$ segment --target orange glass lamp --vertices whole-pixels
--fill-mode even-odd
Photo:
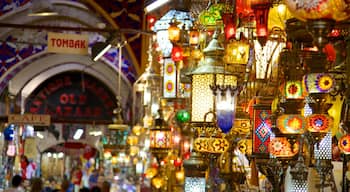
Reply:
[[[298,153],[299,145],[298,143],[294,143],[294,145],[291,145],[291,144],[286,137],[274,137],[276,138],[271,138],[269,145],[269,151],[272,156],[279,158],[290,158],[294,156]]]
[[[340,150],[345,154],[350,154],[350,135],[348,134],[347,134],[343,136],[339,139],[338,144]]]
[[[277,127],[280,129],[281,133],[286,134],[302,134],[305,132],[307,124],[305,119],[302,115],[292,114],[286,114],[278,116],[276,123],[277,123]]]
[[[168,29],[168,37],[171,42],[178,42],[180,39],[180,34],[181,30],[178,26],[179,22],[175,19],[171,19],[173,20],[168,24],[170,25]]]
[[[199,41],[199,35],[200,35],[199,31],[195,28],[191,28],[190,32],[189,33],[189,44],[192,45],[198,45]]]
[[[225,62],[229,64],[247,64],[249,57],[249,48],[250,48],[248,43],[244,41],[232,41],[227,44],[226,51],[224,58]]]

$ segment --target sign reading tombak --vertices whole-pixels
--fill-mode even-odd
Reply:
[[[73,34],[59,33],[49,32],[48,35],[48,52],[61,53],[74,54],[87,55],[88,53],[88,44],[89,36],[87,35]]]

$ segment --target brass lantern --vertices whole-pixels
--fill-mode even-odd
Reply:
[[[212,40],[209,43],[207,47],[203,50],[204,54],[204,58],[199,64],[197,68],[191,73],[192,77],[192,94],[191,121],[194,122],[203,122],[205,114],[209,112],[214,110],[214,98],[213,93],[210,86],[215,85],[236,86],[237,82],[237,77],[233,75],[225,73],[224,68],[223,56],[224,54],[224,49],[218,41],[218,35],[219,34],[215,33]]]
[[[170,25],[168,29],[168,37],[171,42],[176,42],[180,40],[180,34],[181,30],[178,26],[179,22],[175,19],[171,19],[173,20],[168,24]]]

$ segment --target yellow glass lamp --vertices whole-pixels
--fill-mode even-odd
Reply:
[[[169,23],[170,25],[168,29],[168,37],[171,42],[176,42],[180,40],[180,32],[181,30],[178,26],[179,22],[175,19],[171,19],[173,20]]]
[[[247,64],[249,56],[249,45],[247,42],[243,41],[232,41],[227,45],[226,49],[226,53],[224,59],[226,63],[231,64]]]

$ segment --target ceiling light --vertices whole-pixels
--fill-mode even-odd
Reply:
[[[112,46],[110,43],[104,42],[96,42],[92,47],[91,53],[92,55],[93,61],[96,61],[104,55]]]
[[[77,129],[73,137],[74,140],[79,140],[83,134],[84,132],[84,130],[80,128],[78,129]]]
[[[148,13],[164,5],[170,1],[171,0],[156,0],[154,1],[145,7],[144,11],[146,12],[144,13]]]

